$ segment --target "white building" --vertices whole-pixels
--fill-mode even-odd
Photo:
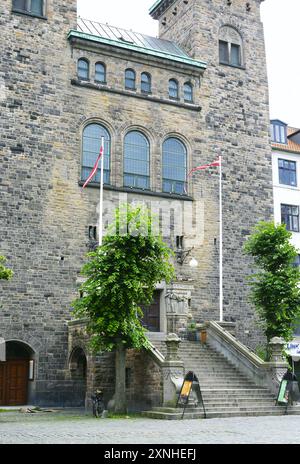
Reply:
[[[299,219],[300,203],[300,129],[290,127],[285,123],[279,120],[271,120],[271,134],[273,154],[272,164],[273,168],[274,211],[275,223],[285,223],[288,230],[292,232],[292,242],[299,252],[295,265],[300,265],[300,223]],[[300,343],[300,323],[295,333],[296,337]]]

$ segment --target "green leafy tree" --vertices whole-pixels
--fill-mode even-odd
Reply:
[[[12,278],[13,276],[13,271],[5,267],[4,263],[6,262],[6,258],[5,257],[0,255],[0,280],[8,280]]]
[[[251,294],[251,298],[255,306],[265,332],[268,341],[275,336],[281,337],[287,341],[293,339],[293,330],[295,322],[300,315],[300,291],[299,287],[300,279],[300,273],[298,268],[293,265],[298,252],[290,242],[292,234],[286,230],[285,224],[277,225],[266,222],[260,222],[256,227],[253,233],[244,245],[244,249],[246,253],[254,258],[255,265],[259,268],[258,272],[250,276]]]
[[[91,335],[91,343],[95,352],[116,350],[116,376],[115,399],[115,411],[119,413],[126,412],[125,368],[127,348],[147,348],[148,344],[141,321],[142,313],[140,304],[150,304],[157,282],[164,280],[168,283],[174,275],[174,268],[170,261],[171,252],[161,238],[154,233],[155,222],[149,211],[142,207],[135,207],[128,205],[122,205],[116,212],[115,219],[103,240],[103,245],[94,252],[88,254],[90,260],[83,266],[82,273],[87,279],[81,287],[82,298],[77,299],[74,303],[74,312],[77,317],[84,317],[88,319],[88,331]]]

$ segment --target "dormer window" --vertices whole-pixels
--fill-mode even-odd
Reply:
[[[43,17],[45,14],[44,7],[45,9],[45,0],[13,0],[13,11],[27,14],[31,14],[31,15]]]
[[[276,143],[287,144],[287,124],[283,123],[282,121],[276,120],[272,120],[271,123],[271,138],[272,142]]]

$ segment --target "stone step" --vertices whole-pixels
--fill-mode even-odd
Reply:
[[[269,404],[275,405],[276,401],[276,398],[262,398],[250,397],[246,396],[243,398],[228,398],[225,400],[221,398],[209,398],[207,399],[203,397],[204,404],[206,404],[210,406],[214,406],[226,404],[226,405],[231,404],[235,405],[238,404],[244,405],[245,404],[259,404],[263,405],[266,404],[271,405]]]
[[[182,420],[182,416],[183,412],[172,412],[154,411],[150,410],[152,411],[144,411],[141,413],[143,417],[151,418],[152,419],[173,420]],[[187,409],[184,415],[184,419],[200,419],[204,418],[204,412],[188,412]]]

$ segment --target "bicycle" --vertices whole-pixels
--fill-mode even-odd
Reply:
[[[100,390],[96,390],[96,392],[91,396],[93,407],[93,415],[97,418],[99,418],[102,414],[105,409],[105,407],[103,399],[103,392]]]

